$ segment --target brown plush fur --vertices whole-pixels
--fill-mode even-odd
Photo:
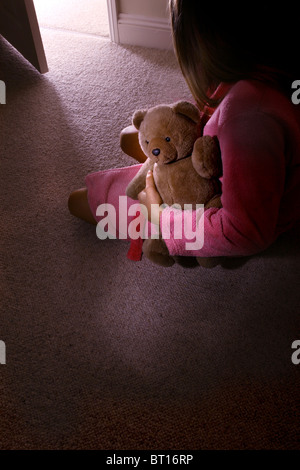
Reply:
[[[200,115],[198,109],[189,102],[182,101],[171,105],[160,105],[148,110],[136,111],[133,117],[133,123],[139,132],[139,142],[142,149],[148,157],[135,177],[130,183],[127,188],[126,194],[133,199],[137,199],[138,193],[145,188],[146,173],[149,169],[153,170],[154,180],[158,191],[164,203],[170,205],[179,204],[183,210],[184,204],[204,204],[204,208],[215,207],[221,207],[220,196],[220,182],[218,178],[222,175],[222,169],[219,145],[216,137],[204,136],[198,138],[198,132],[200,121]],[[144,254],[155,263],[170,267],[175,261],[180,262],[179,257],[171,257],[163,240],[161,238],[157,240],[145,240],[143,247]],[[214,259],[197,258],[198,263],[205,266],[210,266],[216,264]]]

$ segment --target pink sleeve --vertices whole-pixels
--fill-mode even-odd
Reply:
[[[251,116],[237,116],[222,126],[218,133],[221,150],[223,166],[222,195],[222,209],[209,209],[203,213],[192,211],[184,217],[181,211],[172,211],[172,208],[166,208],[161,215],[161,226],[162,234],[171,255],[198,256],[235,256],[250,255],[261,251],[268,247],[275,239],[275,230],[277,222],[281,198],[283,194],[285,177],[284,136],[283,128],[272,117],[262,113],[256,113]],[[191,250],[187,248],[191,240],[186,237],[184,226],[188,216],[189,220],[189,225],[195,228],[195,239],[201,240],[201,232],[204,226],[204,243],[202,247]],[[180,225],[184,236],[179,239],[174,236],[174,229]]]

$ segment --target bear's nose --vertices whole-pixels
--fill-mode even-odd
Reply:
[[[157,157],[157,155],[158,157],[160,153],[160,149],[158,148],[152,150],[152,154]]]

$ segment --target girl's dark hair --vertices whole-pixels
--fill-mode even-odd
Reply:
[[[300,78],[297,51],[297,44],[299,40],[296,36],[299,29],[298,21],[300,8],[295,5],[288,11],[282,7],[282,2],[274,2],[268,7],[256,1],[250,2],[240,2],[240,6],[236,3],[232,6],[226,2],[217,5],[199,0],[169,0],[174,47],[181,70],[194,97],[200,107],[206,106],[215,107],[221,99],[211,99],[212,94],[220,83],[233,83],[239,80],[249,78],[269,81],[290,95],[292,81]]]

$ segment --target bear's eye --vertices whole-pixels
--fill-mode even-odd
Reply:
[[[171,141],[170,137],[167,137],[165,138],[166,142],[170,142]]]
[[[149,142],[148,139],[147,141],[146,139],[145,142],[148,146]]]

